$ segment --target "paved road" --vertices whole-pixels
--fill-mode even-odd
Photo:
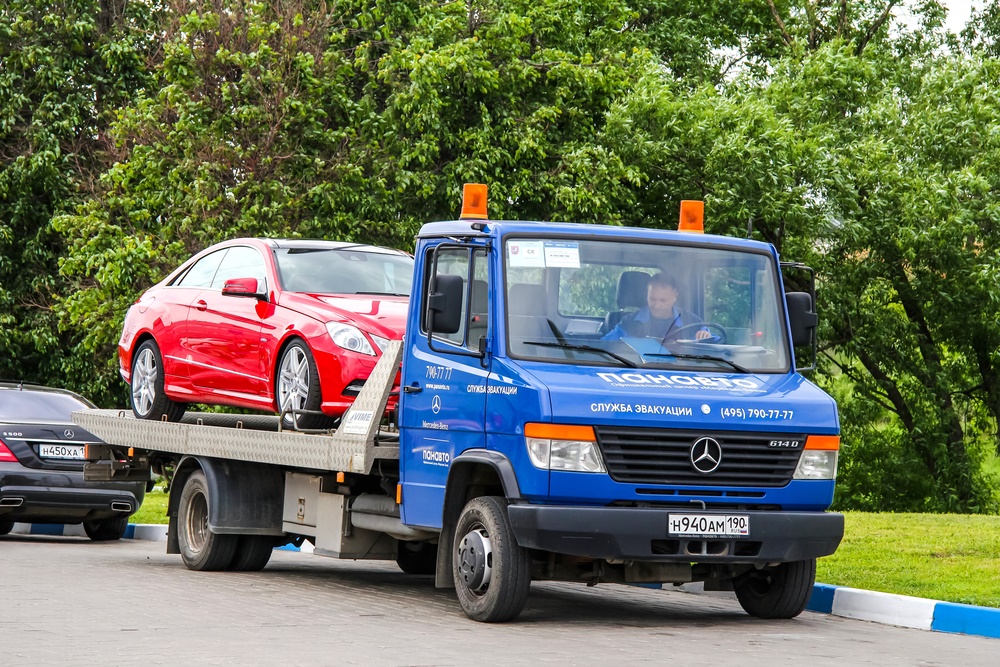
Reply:
[[[583,585],[535,583],[527,608],[517,623],[485,626],[465,619],[452,593],[434,589],[430,577],[408,577],[390,563],[339,561],[300,553],[279,552],[261,573],[199,573],[186,570],[178,557],[164,555],[164,543],[129,540],[107,544],[74,537],[0,536],[0,665],[355,665],[466,665],[470,664],[639,665],[853,665],[999,665],[1000,640],[908,630],[806,612],[796,620],[783,622],[759,621],[745,615],[734,600],[610,585],[589,589]]]

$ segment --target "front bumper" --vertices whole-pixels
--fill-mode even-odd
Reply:
[[[517,541],[522,547],[582,557],[657,562],[714,563],[770,563],[806,560],[834,553],[844,534],[843,514],[824,512],[709,511],[694,509],[626,508],[554,506],[520,504],[508,506],[509,518]],[[670,535],[668,529],[668,514],[731,515],[747,515],[749,519],[749,535],[737,537],[682,537]]]

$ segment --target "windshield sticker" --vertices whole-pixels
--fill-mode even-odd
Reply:
[[[597,373],[598,377],[616,387],[625,387],[629,388],[653,386],[687,387],[712,390],[733,390],[749,393],[759,393],[764,391],[760,384],[754,380],[746,378],[735,378],[709,377],[685,375],[671,375],[648,373],[616,373],[602,372]]]
[[[563,268],[580,268],[579,242],[544,241],[544,258],[546,267]]]
[[[542,241],[510,241],[507,245],[508,262],[510,267],[533,268],[545,268],[545,256]]]

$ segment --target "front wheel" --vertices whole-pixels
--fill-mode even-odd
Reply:
[[[294,340],[285,349],[279,362],[275,390],[279,412],[283,413],[282,426],[287,429],[317,429],[328,428],[334,422],[331,418],[321,414],[303,414],[295,411],[319,412],[322,400],[318,370],[312,354],[308,346],[302,340]]]
[[[13,529],[14,525],[14,521],[0,521],[0,536],[9,534]]]
[[[83,526],[86,534],[92,541],[115,541],[124,538],[128,523],[128,516],[124,516],[95,521],[84,521]]]
[[[798,616],[805,608],[810,598],[815,581],[816,559],[783,563],[760,570],[753,570],[734,579],[733,583],[736,596],[741,605],[747,613],[758,618],[771,619],[789,619]]]
[[[531,566],[528,551],[517,543],[508,519],[506,498],[486,496],[473,499],[464,508],[456,526],[453,549],[454,581],[458,598],[463,610],[470,619],[483,622],[504,622],[516,618],[525,606],[530,588]]]
[[[199,470],[190,475],[185,483],[179,499],[177,536],[183,562],[189,569],[202,571],[225,570],[233,561],[239,536],[231,534],[218,534],[211,532],[208,525],[209,513],[209,491],[204,473]]]
[[[186,409],[185,405],[171,400],[164,392],[164,373],[161,353],[155,341],[150,339],[142,343],[137,349],[133,358],[130,380],[130,390],[132,409],[137,418],[157,421],[164,420],[172,422],[180,421]]]

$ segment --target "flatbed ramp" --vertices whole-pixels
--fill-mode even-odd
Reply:
[[[398,432],[380,423],[401,359],[402,341],[391,341],[353,405],[344,416],[338,429],[328,433],[313,434],[279,430],[279,417],[263,415],[234,415],[211,413],[188,413],[181,422],[162,422],[136,419],[130,412],[122,410],[84,410],[73,413],[74,421],[109,444],[157,452],[203,456],[279,465],[310,470],[369,473],[377,460],[398,460]]]

